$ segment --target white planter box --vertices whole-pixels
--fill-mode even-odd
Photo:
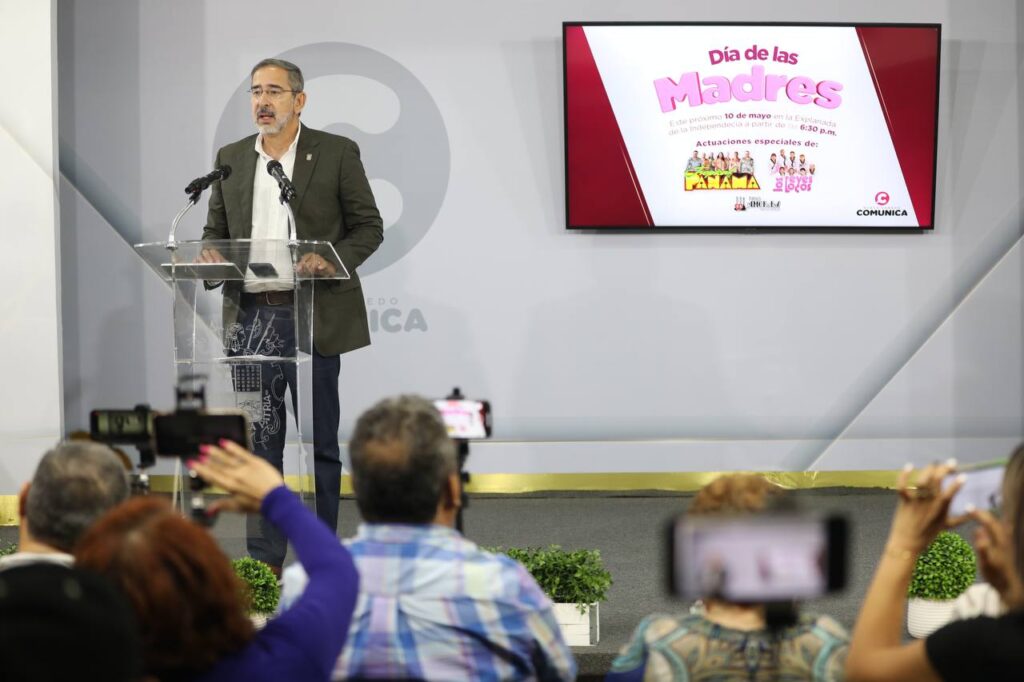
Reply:
[[[920,639],[928,636],[951,620],[955,600],[936,601],[917,598],[912,598],[908,601],[907,614],[907,630],[914,637]]]
[[[598,644],[600,635],[599,626],[599,604],[595,603],[587,606],[582,614],[576,604],[556,603],[554,607],[555,617],[562,630],[564,639],[569,646],[592,646]]]

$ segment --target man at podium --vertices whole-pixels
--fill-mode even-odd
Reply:
[[[355,143],[349,139],[303,126],[299,118],[307,100],[301,69],[285,60],[264,59],[252,68],[250,89],[252,114],[258,132],[218,150],[215,166],[229,165],[233,170],[228,178],[213,184],[203,239],[252,239],[254,252],[260,239],[288,239],[288,221],[276,180],[267,172],[267,163],[276,159],[296,190],[290,204],[295,214],[297,237],[301,240],[330,241],[352,278],[317,282],[314,291],[312,369],[312,391],[316,512],[333,530],[337,528],[341,470],[338,432],[340,417],[339,391],[340,355],[371,343],[364,299],[356,269],[378,248],[383,238],[383,225]],[[225,289],[225,296],[238,296],[239,322],[272,331],[281,344],[295,343],[291,315],[294,282],[288,277],[266,280],[253,276],[242,283],[241,291]],[[265,418],[253,426],[254,451],[282,470],[286,423],[285,385],[295,398],[295,369],[283,363],[264,367],[261,382]],[[284,562],[287,543],[275,527],[251,516],[247,542],[249,553],[278,571]],[[331,264],[313,252],[307,254],[296,265],[303,272],[333,274]],[[203,250],[200,261],[216,262],[222,258],[215,249]],[[292,273],[292,263],[269,263],[279,273]]]

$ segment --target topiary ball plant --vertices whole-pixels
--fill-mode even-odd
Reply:
[[[974,583],[977,569],[977,561],[972,546],[957,534],[950,531],[942,531],[917,560],[908,591],[908,597],[938,601],[955,599]]]
[[[545,548],[491,548],[490,551],[501,552],[522,564],[554,603],[574,603],[583,614],[590,604],[606,600],[608,590],[612,583],[611,575],[604,567],[598,550],[565,550],[556,544]]]
[[[248,598],[250,614],[271,614],[276,610],[280,596],[280,587],[276,576],[267,564],[249,557],[245,557],[232,561],[232,568],[243,584]]]

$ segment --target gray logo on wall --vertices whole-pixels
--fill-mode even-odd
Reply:
[[[295,63],[300,67],[307,82],[322,76],[356,76],[376,81],[393,92],[399,99],[399,114],[393,126],[378,134],[369,134],[348,123],[338,122],[325,126],[326,131],[353,139],[359,145],[363,162],[370,180],[386,180],[401,193],[402,210],[398,220],[387,229],[383,244],[358,270],[364,276],[388,267],[410,252],[429,230],[441,207],[447,190],[450,167],[450,150],[446,129],[440,111],[424,85],[405,67],[393,59],[373,49],[348,43],[326,42],[301,46],[275,56]],[[248,103],[238,94],[233,93],[217,126],[214,141],[214,150],[253,133],[255,129]],[[249,85],[247,73],[235,92],[242,93]]]

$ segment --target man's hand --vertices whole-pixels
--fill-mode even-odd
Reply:
[[[333,276],[336,272],[335,266],[325,259],[317,254],[313,253],[307,253],[295,264],[296,273],[302,276],[327,277]]]
[[[188,461],[188,466],[204,480],[211,484],[222,488],[232,495],[229,499],[215,502],[209,508],[211,514],[224,510],[247,512],[259,512],[263,500],[269,492],[284,484],[283,477],[272,464],[251,453],[241,446],[229,441],[221,441],[221,446],[206,445],[201,448],[202,454],[199,459]]]
[[[211,248],[203,248],[201,251],[197,259],[197,263],[222,263],[227,262],[217,249]]]

